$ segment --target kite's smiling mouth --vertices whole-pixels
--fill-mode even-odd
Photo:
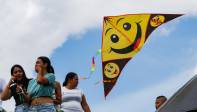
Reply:
[[[132,44],[127,47],[120,49],[115,49],[111,47],[111,51],[116,52],[114,53],[124,54],[128,53],[132,51],[133,51],[133,44]]]
[[[137,24],[137,32],[136,37],[133,43],[126,47],[121,49],[116,49],[111,47],[110,53],[112,51],[119,54],[126,54],[131,52],[136,48],[137,48],[140,43],[141,38],[142,34],[141,31],[141,27],[139,23],[135,23]]]

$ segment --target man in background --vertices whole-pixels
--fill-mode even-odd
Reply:
[[[164,96],[158,96],[155,101],[155,106],[156,110],[160,109],[158,108],[167,101],[167,98]],[[157,112],[158,111],[156,111],[156,112]]]

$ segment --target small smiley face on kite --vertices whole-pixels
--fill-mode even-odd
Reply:
[[[156,15],[158,16],[154,16],[150,21],[151,26],[153,27],[157,27],[162,24],[164,23],[165,19],[165,17],[161,15]]]
[[[118,76],[120,71],[120,70],[117,64],[115,63],[109,63],[105,65],[104,69],[104,73],[106,77],[110,78],[114,78]]]

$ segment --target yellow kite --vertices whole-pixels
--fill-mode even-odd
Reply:
[[[111,16],[104,17],[103,25],[102,44],[102,66],[103,76],[104,90],[105,98],[114,86],[122,70],[128,61],[135,56],[136,52],[137,54],[143,46],[146,41],[153,30],[164,23],[182,15],[183,14],[127,14],[129,15]]]

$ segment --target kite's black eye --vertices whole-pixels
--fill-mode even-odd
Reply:
[[[127,31],[131,29],[131,24],[127,22],[123,24],[123,28]]]
[[[111,36],[111,40],[113,43],[117,43],[119,41],[119,37],[115,34],[112,34]]]

